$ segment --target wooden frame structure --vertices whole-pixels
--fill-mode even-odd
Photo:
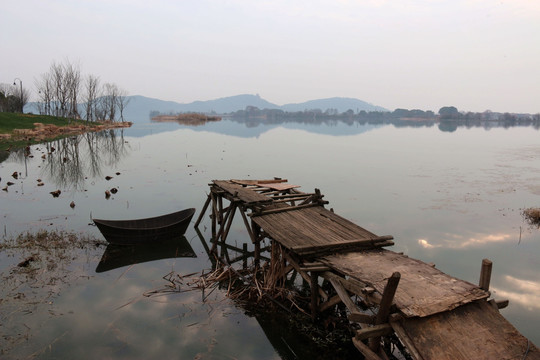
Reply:
[[[254,247],[254,265],[258,268],[261,258],[261,240],[269,239],[271,244],[270,268],[274,273],[271,279],[282,284],[293,270],[300,275],[311,287],[311,313],[314,321],[320,313],[333,308],[341,302],[346,307],[349,321],[357,324],[359,330],[351,341],[366,359],[385,359],[389,335],[397,336],[402,349],[414,359],[440,358],[457,359],[482,358],[486,350],[478,344],[491,343],[491,353],[506,354],[510,357],[527,353],[529,358],[540,359],[540,352],[495,310],[508,305],[507,301],[488,301],[491,263],[487,258],[483,262],[479,286],[449,276],[431,265],[385,249],[393,244],[392,236],[378,236],[324,208],[327,203],[318,189],[311,193],[298,191],[299,186],[288,184],[286,180],[277,178],[269,180],[215,180],[210,184],[210,192],[195,225],[199,226],[207,210],[211,210],[212,252],[217,252],[218,244],[225,245],[235,214],[239,212]],[[448,352],[440,344],[452,349],[449,342],[445,343],[440,339],[452,339],[460,342],[461,349]],[[444,322],[457,315],[459,319],[455,321],[453,333],[445,330]],[[462,322],[470,334],[480,334],[480,340],[471,335],[464,339],[459,327]],[[322,290],[321,281],[331,284],[330,290]],[[419,342],[418,338],[427,339],[432,337],[438,341]],[[470,322],[467,318],[477,319]]]

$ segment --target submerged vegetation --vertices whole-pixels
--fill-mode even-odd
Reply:
[[[70,232],[58,231],[39,231],[35,233],[24,233],[16,237],[4,238],[0,240],[0,256],[2,263],[0,270],[0,277],[3,285],[0,291],[0,335],[0,356],[9,358],[11,351],[25,344],[32,336],[32,329],[21,319],[21,315],[40,314],[46,314],[50,317],[61,315],[54,306],[54,300],[64,288],[74,283],[80,279],[88,278],[87,272],[72,265],[74,261],[82,261],[80,253],[86,254],[87,263],[94,260],[92,255],[103,243],[91,237]],[[28,357],[32,358],[40,355],[39,351]]]
[[[527,222],[529,225],[534,226],[538,228],[540,228],[540,208],[536,207],[532,208],[528,208],[522,211],[522,213],[524,218]]]

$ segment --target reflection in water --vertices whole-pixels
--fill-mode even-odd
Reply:
[[[212,261],[212,275],[219,273],[217,286],[227,292],[227,296],[234,301],[237,306],[245,310],[248,316],[254,317],[276,352],[283,359],[313,358],[332,359],[357,358],[359,353],[350,340],[353,335],[347,317],[341,317],[336,312],[328,311],[321,313],[319,321],[313,322],[307,312],[294,310],[307,306],[306,299],[310,299],[309,292],[310,285],[294,270],[284,286],[290,289],[288,299],[292,305],[284,299],[270,294],[272,290],[266,287],[261,282],[262,296],[256,302],[248,296],[243,296],[251,289],[260,288],[254,285],[253,278],[248,274],[254,274],[253,277],[262,277],[271,276],[269,270],[271,246],[266,238],[262,242],[260,258],[266,263],[259,267],[255,267],[254,256],[255,252],[252,244],[243,243],[241,247],[228,244],[224,242],[218,242],[215,255],[211,250],[214,241],[211,237],[207,242],[199,230],[195,228],[199,238],[208,256]],[[222,276],[229,273],[229,268],[240,277],[242,285],[238,287],[234,276]],[[208,278],[204,284],[211,284],[214,280]],[[228,264],[224,270],[223,264]]]
[[[478,234],[475,236],[466,238],[462,236],[454,234],[455,235],[451,235],[452,240],[443,240],[444,244],[442,243],[435,244],[426,239],[419,239],[418,244],[424,248],[429,249],[439,248],[456,249],[462,249],[471,247],[476,246],[483,246],[495,243],[510,241],[514,241],[515,237],[509,234],[504,234]]]
[[[124,139],[124,129],[111,130],[97,132],[90,132],[78,136],[59,139],[34,147],[29,147],[12,150],[7,160],[12,162],[25,164],[25,178],[27,175],[27,171],[29,158],[41,156],[43,163],[41,176],[47,175],[57,187],[65,189],[82,190],[86,179],[101,176],[101,170],[103,166],[112,167],[119,163],[124,156],[131,150]]]
[[[536,311],[540,310],[540,282],[521,279],[508,275],[504,275],[504,284],[503,288],[497,288],[493,287],[492,289],[499,297],[508,299],[512,302],[514,302],[526,308],[530,311]]]
[[[122,157],[126,155],[129,149],[126,145],[123,134],[123,129],[119,130],[108,130],[100,132],[90,132],[79,136],[60,139],[46,144],[46,152],[42,172],[47,174],[57,187],[66,189],[83,190],[85,181],[89,177],[93,178],[101,176],[101,168],[105,165],[109,167],[116,165]]]
[[[146,262],[170,258],[196,257],[196,255],[186,238],[183,236],[179,238],[172,238],[168,240],[155,243],[128,246],[124,246],[109,244],[105,250],[99,263],[95,271],[99,273],[126,266]]]

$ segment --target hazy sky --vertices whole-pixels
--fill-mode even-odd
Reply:
[[[540,0],[361,0],[357,1],[321,0],[226,0],[222,1],[110,0],[72,1],[64,0],[9,0],[0,5],[0,83],[12,84],[15,78],[21,78],[24,86],[34,89],[34,80],[47,71],[53,61],[79,63],[82,74],[98,75],[102,81],[115,83],[132,95],[141,95],[184,103],[242,94],[256,94],[277,105],[336,96],[357,98],[392,110],[396,108],[438,110],[441,106],[452,105],[463,111],[540,112]]]

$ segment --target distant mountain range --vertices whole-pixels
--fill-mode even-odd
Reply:
[[[149,120],[150,112],[158,112],[162,114],[176,114],[186,112],[193,112],[226,114],[241,110],[245,110],[247,106],[252,106],[262,109],[280,109],[287,112],[295,112],[299,111],[319,109],[324,112],[329,109],[334,109],[339,113],[343,113],[350,109],[356,113],[363,110],[367,112],[378,111],[387,112],[388,110],[382,107],[373,105],[361,100],[352,98],[338,97],[314,100],[300,103],[291,103],[280,106],[272,103],[262,98],[258,95],[245,94],[204,101],[196,101],[189,103],[182,103],[171,101],[166,101],[139,95],[132,96],[128,96],[129,102],[124,111],[124,118],[129,121],[145,120]],[[38,107],[36,103],[28,103],[25,107],[24,111],[38,113]],[[81,114],[83,112],[81,104]]]
[[[338,97],[307,101],[308,102],[286,104],[281,106],[274,104],[263,99],[258,95],[253,95],[245,94],[204,101],[197,101],[189,103],[181,103],[150,98],[138,95],[134,96],[129,96],[129,103],[125,110],[124,115],[127,119],[135,117],[140,118],[143,116],[148,116],[151,111],[156,111],[163,114],[171,113],[192,112],[205,112],[203,113],[215,112],[221,114],[229,113],[244,109],[249,106],[253,106],[262,109],[280,109],[284,111],[292,112],[316,109],[324,111],[328,109],[335,109],[340,113],[344,112],[351,109],[355,112],[362,111],[388,111],[387,109],[373,105],[359,99]]]

